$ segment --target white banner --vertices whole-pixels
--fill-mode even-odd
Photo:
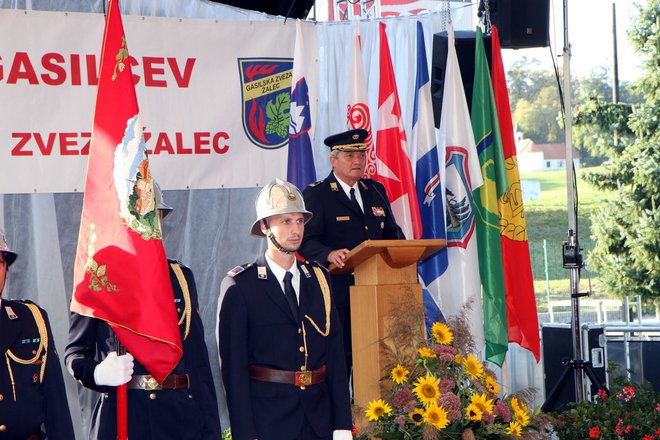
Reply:
[[[290,91],[296,21],[223,21],[124,16],[124,24],[140,110],[153,172],[163,189],[255,187],[264,185],[273,178],[286,176]],[[104,18],[101,14],[88,14],[0,10],[0,193],[54,192],[82,191],[91,133]],[[318,47],[315,26],[303,22],[312,121],[316,113],[318,74]]]

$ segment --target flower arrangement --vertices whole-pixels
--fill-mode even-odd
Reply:
[[[384,342],[393,361],[391,372],[384,382],[389,390],[389,398],[372,401],[363,411],[370,423],[358,430],[356,438],[372,438],[416,440],[427,439],[495,439],[520,437],[531,429],[531,414],[524,399],[515,397],[499,398],[500,388],[494,373],[473,355],[474,347],[465,318],[461,317],[450,320],[447,324],[439,322],[433,323],[429,339],[411,338],[420,327],[419,322],[403,316],[392,316],[389,340]],[[410,307],[394,307],[394,314],[410,314]]]
[[[560,440],[581,440],[588,439],[617,440],[628,439],[651,440],[660,440],[660,393],[656,393],[648,384],[640,386],[631,382],[624,375],[613,380],[612,389],[610,393],[600,389],[591,401],[587,400],[574,404],[566,411],[555,415],[556,419],[553,424],[555,433]],[[610,372],[615,369],[610,365]]]

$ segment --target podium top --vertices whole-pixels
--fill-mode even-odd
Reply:
[[[355,268],[368,259],[377,254],[382,254],[389,266],[395,268],[400,268],[405,267],[423,260],[434,254],[446,246],[446,241],[442,239],[421,239],[417,240],[366,240],[357,246],[348,253],[345,262],[345,266],[341,269],[332,263],[328,268],[331,274],[349,274],[353,272]]]

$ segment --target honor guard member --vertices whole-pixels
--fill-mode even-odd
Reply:
[[[143,440],[216,440],[222,437],[215,391],[199,308],[195,280],[191,270],[175,260],[168,260],[170,278],[178,317],[183,353],[178,364],[162,383],[158,383],[130,354],[117,356],[114,333],[105,321],[71,313],[69,340],[65,356],[66,365],[71,374],[86,387],[99,393],[91,416],[89,440],[113,440],[117,439],[116,386],[127,383],[128,431],[129,438]],[[155,195],[161,221],[173,209],[165,203],[159,186],[154,184]]]
[[[299,253],[303,258],[320,262],[325,265],[334,264],[341,268],[349,251],[366,240],[393,239],[405,238],[395,220],[383,185],[371,179],[363,179],[366,165],[366,140],[368,131],[360,129],[355,129],[327,137],[324,142],[330,149],[330,160],[332,171],[325,180],[311,184],[304,190],[303,195],[306,207],[313,213],[313,217],[306,226],[305,235]],[[331,276],[333,290],[339,315],[343,330],[347,369],[350,373],[352,367],[349,287],[354,284],[354,276],[351,274]]]
[[[38,440],[46,437],[50,440],[71,440],[75,438],[59,358],[46,312],[32,302],[2,299],[8,269],[17,258],[17,254],[8,247],[4,234],[0,229],[0,351],[3,355],[0,361],[0,439],[23,440]]]
[[[313,215],[306,210],[299,190],[290,183],[276,179],[261,190],[256,201],[257,218],[251,229],[253,236],[268,237],[266,252],[253,263],[234,268],[223,281],[218,333],[222,375],[226,392],[233,440],[324,440],[351,439],[352,422],[347,375],[344,362],[342,337],[326,271],[318,263],[298,262],[295,255],[302,241],[305,224]]]

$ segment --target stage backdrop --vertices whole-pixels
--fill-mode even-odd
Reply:
[[[124,21],[132,69],[153,170],[162,187],[195,189],[251,187],[262,186],[273,178],[286,175],[290,92],[296,21],[227,21],[125,16]],[[83,185],[98,77],[99,54],[104,23],[103,15],[59,12],[30,12],[4,10],[0,14],[0,103],[0,142],[4,147],[0,152],[0,187],[4,193],[79,192]],[[318,47],[314,23],[302,23],[308,64],[306,68],[312,113],[316,114],[318,74]]]

